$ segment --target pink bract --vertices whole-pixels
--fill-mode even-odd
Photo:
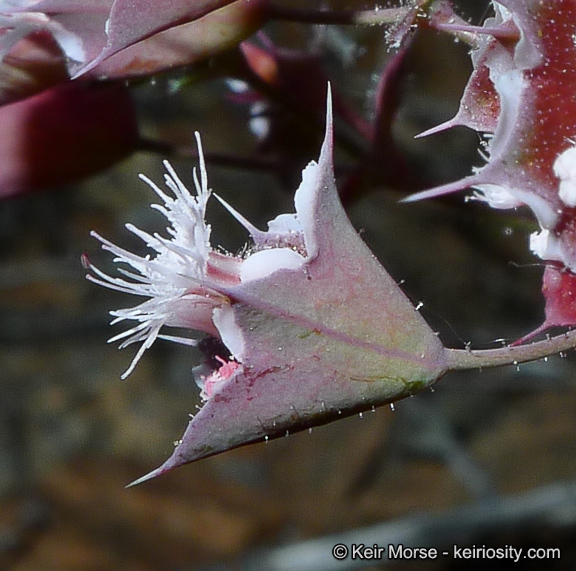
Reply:
[[[189,323],[215,337],[209,357],[211,371],[203,371],[199,382],[206,402],[187,427],[184,436],[167,462],[139,482],[179,466],[247,443],[272,438],[369,409],[417,393],[441,377],[447,370],[443,345],[360,238],[348,219],[338,197],[333,171],[332,112],[329,103],[326,134],[318,163],[313,161],[304,169],[302,181],[295,195],[295,214],[281,214],[269,223],[268,232],[259,231],[230,206],[224,203],[233,216],[250,232],[254,245],[245,257],[231,256],[228,264],[218,260],[225,274],[236,279],[224,279],[209,271],[214,253],[209,241],[209,229],[202,220],[209,191],[202,161],[200,180],[196,177],[197,197],[192,197],[172,171],[166,180],[176,197],[170,197],[153,185],[166,206],[158,206],[171,223],[169,239],[128,227],[157,252],[156,257],[138,257],[100,238],[105,248],[142,275],[126,270],[123,278],[110,277],[93,267],[92,280],[112,288],[151,297],[135,308],[113,312],[117,320],[137,320],[141,324],[118,336],[125,343],[142,342],[136,358],[158,337],[179,340],[159,333],[162,326],[181,326],[187,312]],[[205,301],[200,317],[198,303]]]

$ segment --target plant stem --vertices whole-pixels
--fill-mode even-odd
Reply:
[[[268,15],[269,19],[302,23],[326,25],[363,25],[367,26],[384,25],[396,23],[408,13],[410,9],[406,7],[388,8],[377,8],[369,10],[332,11],[299,9],[271,4],[268,8]]]
[[[572,330],[563,334],[525,345],[511,346],[488,350],[470,350],[446,349],[445,354],[449,370],[457,370],[512,365],[537,360],[554,354],[576,348],[576,330]]]

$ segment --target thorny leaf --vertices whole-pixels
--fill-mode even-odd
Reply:
[[[576,312],[573,302],[576,265],[576,173],[573,167],[576,142],[576,106],[573,101],[576,90],[576,0],[503,0],[493,3],[497,15],[487,21],[477,34],[478,49],[473,54],[474,71],[463,97],[460,110],[454,119],[427,134],[458,124],[463,124],[480,131],[494,131],[486,140],[487,164],[467,178],[414,195],[409,200],[438,196],[469,187],[477,189],[475,197],[486,201],[495,208],[511,208],[525,205],[532,209],[542,229],[531,236],[531,249],[548,264],[543,291],[547,302],[546,319],[534,334],[554,325],[574,325]],[[558,272],[566,272],[566,277],[559,276]]]

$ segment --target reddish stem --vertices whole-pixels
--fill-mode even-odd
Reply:
[[[508,346],[496,349],[486,350],[470,350],[444,349],[449,370],[457,370],[512,365],[541,359],[576,347],[576,330],[572,330],[563,334],[525,345],[517,346]]]

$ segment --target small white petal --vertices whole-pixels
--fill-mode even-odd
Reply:
[[[307,254],[310,259],[316,257],[318,249],[315,238],[314,232],[315,224],[313,199],[315,195],[314,191],[319,174],[319,166],[314,160],[307,165],[302,174],[302,181],[296,192],[294,200],[298,219],[301,225],[304,236]]]
[[[567,149],[559,155],[554,164],[554,172],[560,180],[559,191],[560,198],[567,206],[576,207],[576,146]]]
[[[550,234],[549,230],[544,229],[539,232],[533,232],[530,236],[530,248],[534,254],[543,259],[550,259],[549,256],[551,255],[550,240]]]
[[[268,223],[269,232],[281,234],[282,233],[302,233],[302,225],[296,214],[281,214]]]
[[[506,188],[502,186],[494,184],[482,184],[472,187],[482,193],[473,195],[476,199],[485,201],[492,207],[498,209],[507,209],[521,206],[523,203],[517,198]]]
[[[276,271],[285,269],[292,270],[296,270],[302,267],[306,260],[302,255],[289,248],[272,248],[274,249],[263,250],[253,254],[245,260],[240,269],[240,278],[243,283],[265,278]]]
[[[552,234],[549,230],[545,229],[539,232],[535,232],[530,235],[530,249],[539,257],[544,260],[559,261],[574,272],[576,269],[576,262],[557,237]]]
[[[245,343],[243,334],[241,329],[237,324],[235,320],[235,312],[231,306],[222,306],[213,310],[213,321],[220,334],[223,343],[228,349],[233,357],[241,363],[243,359]]]

